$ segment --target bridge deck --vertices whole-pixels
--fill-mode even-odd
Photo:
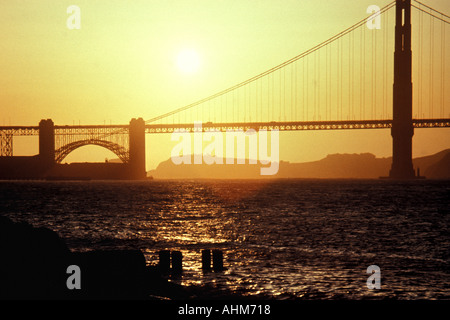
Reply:
[[[208,122],[201,125],[202,131],[220,131],[224,132],[228,130],[247,130],[251,129],[258,130],[274,130],[287,131],[310,130],[334,130],[357,129],[380,129],[392,127],[392,120],[352,120],[350,121],[308,121],[278,122],[274,121],[270,122],[252,122],[244,123],[240,122],[220,123],[216,123]],[[129,125],[58,125],[54,127],[55,129],[55,135],[93,133],[94,130],[99,134],[114,134],[123,133],[128,130]],[[178,130],[194,131],[195,128],[193,123],[188,123],[184,124],[146,124],[146,133],[169,133]],[[0,126],[0,134],[5,135],[24,136],[39,135],[39,126]],[[437,128],[450,127],[450,119],[413,119],[413,128]]]
[[[212,122],[202,123],[201,127],[202,131],[220,131],[224,132],[228,130],[246,130],[250,129],[259,130],[274,130],[287,131],[310,130],[332,130],[355,129],[379,129],[392,127],[392,120],[372,120],[360,121],[357,120],[353,121],[318,121],[296,122],[267,122],[237,123],[210,123]],[[156,124],[152,125],[146,125],[146,133],[170,133],[177,129],[189,131],[194,131],[194,124]],[[413,128],[435,128],[450,127],[450,119],[420,119],[418,120],[413,120]]]

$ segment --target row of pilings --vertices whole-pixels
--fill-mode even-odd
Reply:
[[[181,251],[160,250],[159,253],[159,258],[158,269],[163,274],[182,275],[183,270],[182,262],[183,258]],[[203,272],[207,272],[212,271],[216,272],[220,272],[225,270],[223,263],[223,254],[222,250],[216,249],[210,250],[205,248],[202,252],[201,263]]]

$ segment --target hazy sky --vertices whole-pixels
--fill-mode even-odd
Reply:
[[[40,119],[51,117],[56,124],[125,124],[135,117],[151,118],[203,98],[262,72],[316,45],[367,16],[366,10],[369,5],[385,6],[390,0],[331,0],[327,1],[307,0],[210,0],[186,1],[117,0],[25,1],[9,0],[0,2],[0,125],[37,125]],[[280,157],[291,162],[317,160],[331,153],[351,153],[370,152],[380,156],[391,156],[391,144],[390,130],[358,130],[354,131],[304,132],[284,132],[280,134]],[[415,156],[426,155],[450,147],[450,129],[423,129],[415,131],[413,151]],[[170,134],[160,135],[147,135],[147,169],[152,169],[161,161],[169,158],[171,149],[175,143],[170,141]],[[106,157],[113,158],[113,154],[98,147],[84,147],[74,152],[66,159],[73,161],[102,160]],[[177,56],[184,49],[194,50],[198,54],[199,66],[196,72],[186,74],[177,66]],[[81,8],[81,29],[69,30],[66,24],[69,15],[66,11],[71,4]],[[38,146],[29,139],[15,139],[15,150],[17,155],[37,153]],[[427,4],[446,13],[450,14],[450,0],[422,0]]]

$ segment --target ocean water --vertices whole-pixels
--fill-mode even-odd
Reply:
[[[152,181],[140,182],[114,181],[0,181],[0,213],[16,221],[26,221],[37,227],[44,226],[57,232],[74,252],[98,249],[142,249],[148,264],[157,265],[159,249],[180,250],[183,254],[183,276],[172,281],[183,284],[209,285],[244,295],[281,299],[450,299],[450,220],[449,209],[450,181],[437,181],[425,180],[406,182],[378,180],[232,180]],[[218,273],[201,271],[201,249],[223,249],[226,271]],[[368,276],[366,269],[372,265],[378,265],[381,271],[381,289],[368,290],[366,283]]]

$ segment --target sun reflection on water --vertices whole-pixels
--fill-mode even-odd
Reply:
[[[448,253],[450,249],[448,234],[448,209],[444,198],[449,186],[442,182],[425,181],[405,188],[378,181],[228,181],[154,181],[142,183],[96,182],[87,184],[67,183],[49,183],[7,184],[4,189],[20,198],[2,198],[4,208],[15,208],[9,214],[14,220],[25,220],[36,226],[46,226],[58,232],[73,250],[118,249],[141,249],[149,265],[157,265],[159,250],[181,251],[183,256],[183,275],[178,279],[170,280],[183,284],[210,285],[241,294],[274,296],[279,299],[301,298],[308,299],[353,299],[386,297],[417,298],[448,297]],[[223,251],[225,272],[203,272],[201,268],[201,253],[202,249],[219,249]],[[381,265],[384,282],[382,291],[369,291],[365,284],[367,267],[373,264]],[[420,199],[425,187],[429,198],[426,203]]]

